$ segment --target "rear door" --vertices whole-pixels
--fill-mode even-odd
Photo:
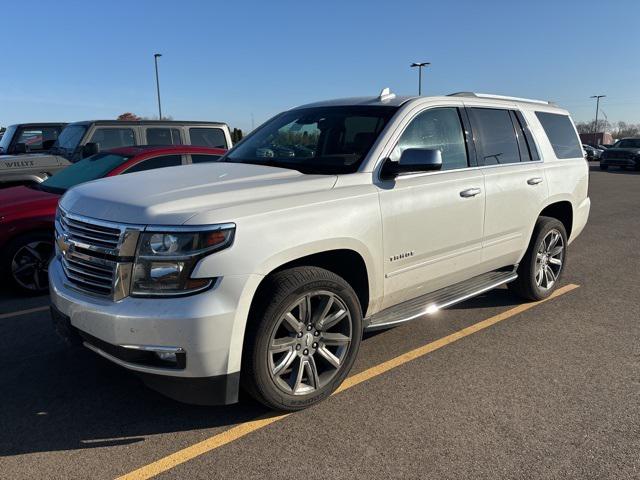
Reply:
[[[547,197],[548,192],[541,160],[535,144],[521,113],[514,108],[508,108],[469,106],[467,110],[471,123],[479,164],[485,179],[486,203],[482,257],[485,271],[514,264],[519,261],[529,242],[533,227]]]

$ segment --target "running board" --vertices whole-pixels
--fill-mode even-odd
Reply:
[[[453,285],[388,308],[365,319],[365,331],[370,331],[389,328],[402,323],[413,320],[428,314],[432,314],[442,309],[464,301],[512,281],[517,278],[517,272],[513,271],[492,271]]]

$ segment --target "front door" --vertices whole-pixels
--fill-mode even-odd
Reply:
[[[378,185],[383,227],[384,269],[384,308],[455,283],[475,275],[481,262],[485,199],[483,174],[477,169],[470,169],[469,153],[461,119],[461,111],[455,107],[435,107],[418,113],[403,132],[390,157],[394,161],[398,160],[403,150],[407,148],[440,149],[444,166],[441,171],[400,176],[392,180],[380,181]]]

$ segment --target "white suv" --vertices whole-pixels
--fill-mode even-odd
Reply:
[[[72,189],[62,198],[56,222],[57,254],[49,269],[53,318],[58,331],[117,364],[139,373],[148,385],[178,400],[204,404],[236,402],[240,385],[272,409],[299,410],[328,396],[347,376],[357,353],[363,331],[388,327],[423,316],[506,283],[519,295],[532,301],[551,295],[563,272],[569,243],[581,233],[589,215],[588,172],[576,130],[567,112],[548,102],[464,92],[443,97],[397,97],[385,89],[379,97],[349,99],[311,104],[287,111],[266,122],[216,163],[162,169],[99,180]]]

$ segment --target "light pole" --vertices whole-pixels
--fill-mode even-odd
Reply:
[[[599,104],[600,98],[603,98],[607,96],[605,95],[595,95],[590,97],[591,98],[595,98],[596,100],[596,111],[594,129],[594,142],[596,145],[598,144],[597,139],[598,117],[599,109]]]
[[[157,93],[158,106],[159,116],[159,120],[162,120],[161,102],[160,95],[159,81],[158,68],[158,58],[162,56],[162,54],[156,53],[154,54],[155,68],[156,79]]]
[[[421,95],[422,85],[422,68],[427,66],[431,64],[430,62],[415,62],[410,65],[410,67],[417,67],[419,72],[418,91],[418,95],[420,96]]]

